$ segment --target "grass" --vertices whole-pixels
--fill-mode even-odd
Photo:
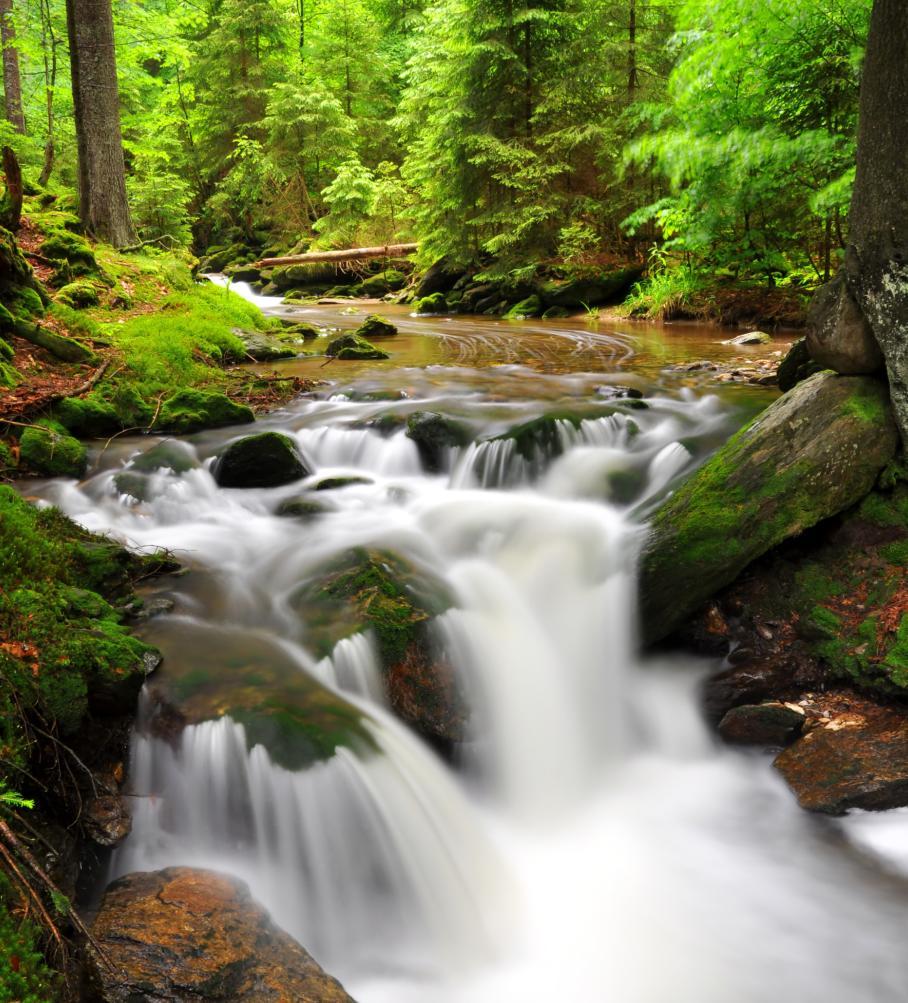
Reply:
[[[631,317],[654,320],[667,320],[696,313],[694,298],[706,289],[708,284],[705,277],[684,267],[672,269],[659,269],[633,287],[630,295],[619,309],[621,313]]]

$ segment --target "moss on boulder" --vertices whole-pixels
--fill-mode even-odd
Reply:
[[[448,308],[445,294],[440,292],[436,292],[418,299],[414,303],[414,313],[422,315],[444,314]]]
[[[255,422],[255,416],[249,407],[234,402],[222,393],[211,391],[185,389],[178,392],[164,402],[155,427],[181,435],[207,429]]]
[[[438,472],[444,468],[446,455],[449,449],[466,446],[472,439],[471,431],[463,424],[439,413],[418,411],[408,417],[406,434],[416,445],[425,468],[431,472]]]
[[[395,336],[398,332],[398,328],[386,319],[376,314],[370,314],[364,321],[356,331],[356,335],[364,339],[380,340]]]
[[[218,456],[212,468],[213,475],[219,486],[233,488],[264,488],[280,486],[308,476],[309,472],[293,440],[287,436],[276,432],[264,432],[259,434],[246,437],[232,443]]]
[[[82,309],[97,306],[99,302],[99,293],[97,287],[89,281],[75,281],[62,287],[57,294],[56,301],[73,309]]]
[[[330,342],[326,350],[326,356],[340,360],[383,360],[391,358],[388,354],[355,333],[350,333],[337,338]]]
[[[785,540],[850,507],[866,495],[895,452],[898,439],[885,385],[870,377],[842,377],[822,372],[799,384],[738,433],[666,501],[655,516],[642,564],[641,583],[643,632],[648,642],[657,640],[671,632],[704,601],[734,580],[751,562]]]
[[[24,430],[20,440],[20,459],[33,471],[51,477],[82,477],[87,469],[87,451],[80,441],[69,435],[64,427],[58,423],[50,420],[43,420]]]

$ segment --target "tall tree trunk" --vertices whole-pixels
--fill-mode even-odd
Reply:
[[[637,61],[637,13],[636,0],[629,0],[628,45],[628,73],[627,80],[628,100],[629,104],[634,102],[639,84]]]
[[[10,146],[3,146],[2,151],[2,165],[6,186],[6,192],[0,204],[0,226],[14,233],[20,228],[23,200],[23,184],[20,166],[15,153]]]
[[[21,80],[18,56],[18,51],[15,45],[15,31],[12,19],[12,8],[13,0],[0,0],[0,39],[2,39],[3,57],[3,72],[6,112],[6,117],[16,131],[23,134],[26,132],[26,127],[22,103]]]
[[[849,221],[850,229],[843,269],[831,285],[820,292],[813,308],[807,339],[814,359],[841,371],[871,371],[885,361],[893,403],[903,441],[908,447],[908,187],[905,168],[908,163],[908,123],[904,111],[908,104],[908,7],[903,0],[874,0],[861,88],[856,178]]]
[[[38,182],[41,187],[46,187],[53,170],[55,161],[55,118],[54,103],[57,74],[57,50],[58,40],[54,30],[50,0],[41,0],[40,7],[42,22],[42,43],[45,83],[45,97],[47,132],[42,170]]]
[[[124,157],[121,137],[111,0],[67,0],[67,16],[79,166],[80,217],[87,230],[96,237],[121,248],[135,243],[136,239],[130,216],[126,194]]]

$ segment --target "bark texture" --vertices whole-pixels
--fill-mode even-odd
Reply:
[[[17,49],[15,45],[15,32],[12,20],[12,8],[13,0],[0,0],[0,39],[2,39],[3,57],[3,70],[6,116],[16,131],[24,134],[26,129],[21,92],[21,79]]]
[[[23,184],[20,166],[15,153],[10,146],[3,146],[2,151],[2,167],[5,179],[6,192],[0,204],[0,226],[14,232],[18,231],[20,226],[23,201]]]
[[[126,194],[124,157],[121,136],[111,0],[67,0],[67,24],[70,43],[72,82],[78,147],[79,173],[80,217],[89,233],[118,247],[129,246],[137,241],[131,221]]]
[[[842,333],[842,326],[834,317],[848,316],[847,330],[860,331],[850,307],[855,305],[881,349],[889,379],[895,413],[903,441],[908,444],[908,182],[908,119],[905,114],[908,102],[908,5],[902,0],[874,0],[862,81],[856,179],[850,216],[849,244],[842,273],[838,278],[838,293],[827,295],[827,309],[818,311],[808,331],[808,343],[815,360],[844,372],[861,371],[860,357],[867,345],[858,337],[851,342],[851,368],[843,368],[841,353],[846,338],[829,339],[827,332]],[[872,363],[872,352],[865,362]]]

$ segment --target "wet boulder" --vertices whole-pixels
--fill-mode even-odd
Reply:
[[[872,378],[820,373],[797,385],[739,432],[665,502],[654,517],[641,568],[641,613],[645,639],[651,642],[666,636],[717,591],[731,583],[750,563],[783,541],[850,507],[865,496],[894,454],[898,438],[885,385]]]
[[[375,638],[383,681],[392,709],[405,722],[430,741],[445,745],[462,740],[466,719],[465,704],[452,666],[442,657],[432,640],[430,622],[453,605],[453,598],[444,583],[399,555],[377,550],[355,549],[341,556],[297,592],[294,603],[306,625],[308,642],[320,656],[330,654],[339,639],[369,630]]]
[[[283,500],[274,513],[279,517],[299,519],[303,521],[308,521],[314,519],[330,510],[323,504],[306,496],[298,496]]]
[[[416,299],[421,299],[436,293],[446,293],[453,288],[464,273],[462,269],[455,266],[446,258],[441,258],[429,267],[418,283],[414,295]]]
[[[212,473],[219,486],[231,488],[270,488],[293,482],[307,476],[310,472],[303,461],[295,444],[288,436],[274,432],[264,432],[234,441],[217,457],[212,467]]]
[[[787,705],[777,701],[761,704],[739,706],[728,711],[719,723],[718,730],[724,741],[730,744],[782,748],[794,741],[802,731],[805,720],[805,712],[795,705]]]
[[[371,297],[380,297],[392,292],[396,292],[402,289],[406,283],[406,277],[404,273],[396,269],[389,269],[368,277],[361,283],[361,291],[364,296]]]
[[[350,333],[337,338],[330,342],[326,350],[326,355],[330,358],[335,358],[341,360],[384,360],[390,358],[388,354],[375,346],[365,339],[354,333]]]
[[[166,430],[179,435],[188,434],[206,429],[218,428],[254,422],[255,416],[249,407],[232,401],[224,394],[217,392],[189,389],[183,389],[164,401],[154,429]]]
[[[851,695],[831,713],[827,711],[820,723],[779,755],[774,764],[791,788],[803,809],[829,814],[841,814],[851,809],[878,810],[908,806],[908,713],[901,707],[885,707]]]
[[[414,304],[414,313],[421,315],[431,315],[444,314],[448,309],[448,304],[444,293],[437,292],[428,296],[417,299]]]
[[[321,335],[322,331],[314,325],[303,322],[282,320],[283,332],[286,336],[296,340],[308,341],[316,339]]]
[[[165,439],[134,457],[129,464],[130,468],[145,473],[157,472],[161,470],[171,470],[175,473],[183,473],[200,465],[192,448],[187,444],[177,439]]]
[[[444,468],[446,454],[449,449],[466,446],[471,440],[470,431],[462,424],[439,413],[418,411],[409,416],[407,423],[407,437],[415,442],[424,466],[429,472],[438,472]]]
[[[161,871],[132,873],[117,880],[107,888],[91,932],[113,965],[96,964],[99,1003],[133,1003],[137,1001],[231,1001],[235,1003],[285,1003],[353,1003],[338,981],[327,975],[303,948],[272,922],[263,908],[252,899],[244,882],[210,871],[185,868],[169,868]]]
[[[388,338],[397,335],[398,331],[397,327],[386,319],[376,314],[368,315],[355,333],[359,337],[366,340],[379,340]]]
[[[730,339],[723,341],[721,344],[735,346],[751,346],[769,344],[772,340],[770,335],[764,332],[758,331],[751,331],[736,336]]]

